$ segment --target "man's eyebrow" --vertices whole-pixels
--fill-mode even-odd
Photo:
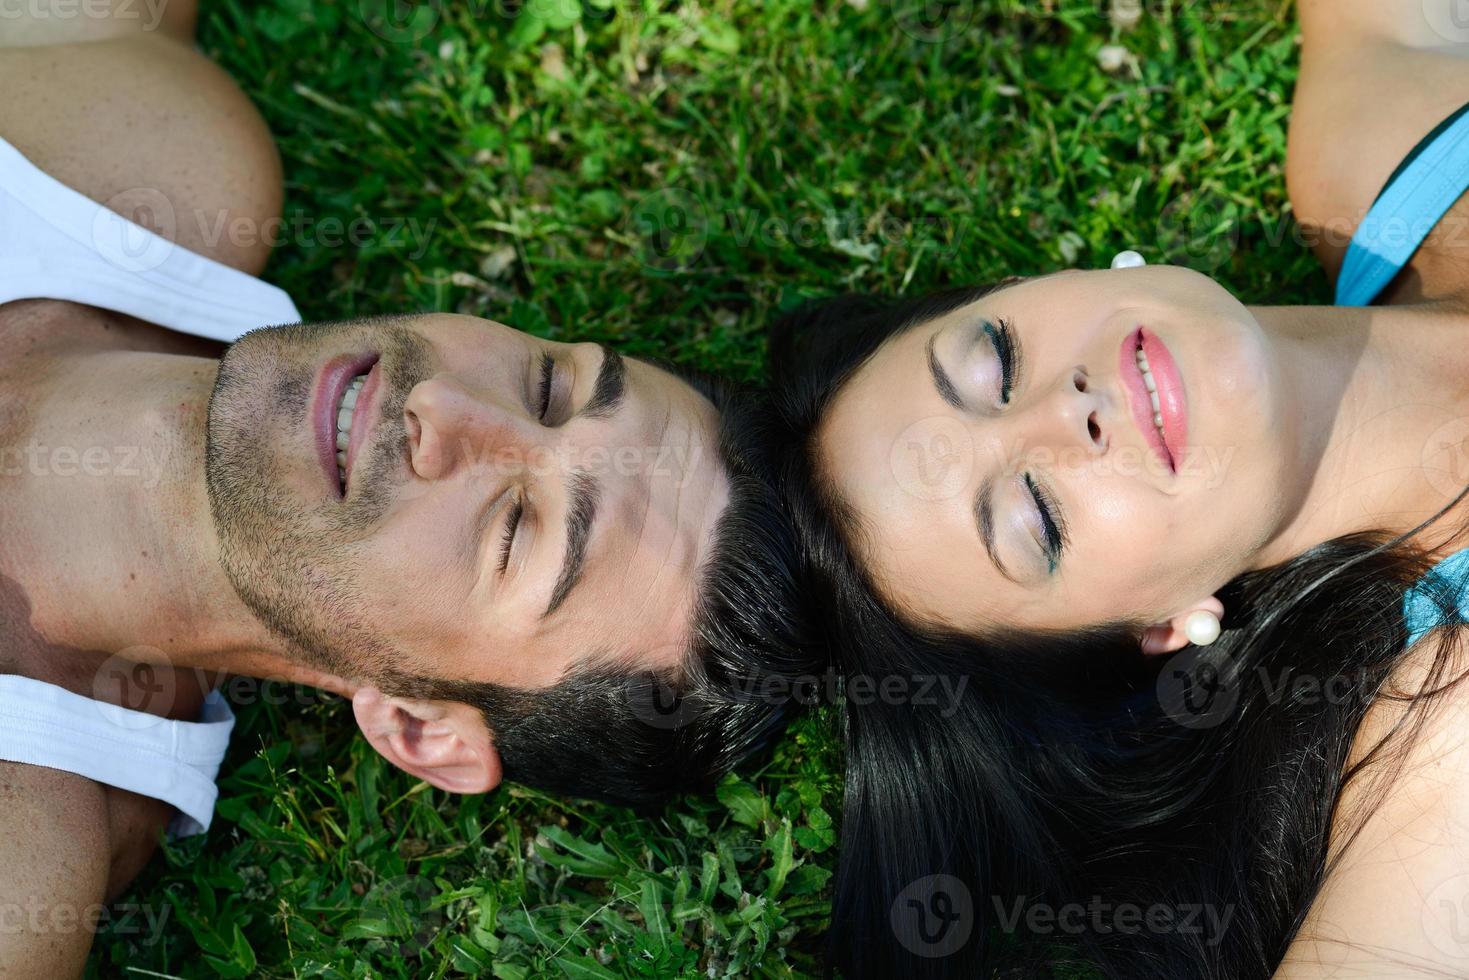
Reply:
[[[579,581],[585,568],[588,546],[598,509],[601,487],[592,475],[582,470],[573,470],[568,477],[566,491],[568,499],[565,536],[566,544],[563,563],[546,610],[542,615],[543,619],[552,615],[566,600]]]
[[[988,556],[1002,576],[1017,584],[1021,584],[1007,569],[999,556],[994,536],[994,525],[992,507],[994,476],[987,476],[982,482],[975,499],[974,512],[980,536]]]
[[[938,360],[935,351],[935,343],[939,332],[935,331],[929,338],[926,344],[926,355],[929,370],[932,376],[935,388],[942,399],[954,408],[963,410],[964,404],[950,378]]]
[[[622,357],[610,347],[600,344],[603,354],[602,361],[594,385],[593,393],[577,414],[581,416],[605,419],[615,414],[624,400],[626,392],[626,365]]]

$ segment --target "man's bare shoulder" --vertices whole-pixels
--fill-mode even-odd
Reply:
[[[186,248],[254,276],[262,271],[279,228],[283,178],[273,140],[257,110],[228,75],[192,47],[165,37],[145,35],[90,43],[0,49],[0,88],[8,95],[0,104],[0,135],[49,176]]]

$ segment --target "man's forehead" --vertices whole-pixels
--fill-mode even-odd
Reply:
[[[640,359],[629,359],[630,386],[640,414],[648,416],[623,432],[632,437],[604,446],[610,465],[600,505],[605,508],[591,544],[593,557],[573,603],[547,623],[549,636],[593,638],[611,657],[632,657],[642,664],[669,666],[679,663],[688,648],[702,575],[715,543],[715,530],[730,498],[730,480],[719,449],[719,414],[710,401],[689,382],[662,367]]]

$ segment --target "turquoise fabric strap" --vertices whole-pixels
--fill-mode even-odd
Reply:
[[[1409,634],[1408,645],[1412,644],[1436,626],[1460,622],[1469,621],[1469,567],[1469,547],[1445,557],[1435,565],[1404,594],[1403,612]]]
[[[1465,106],[1438,128],[1393,177],[1358,227],[1349,246],[1336,287],[1335,304],[1349,306],[1369,305],[1411,258],[1429,234],[1469,186],[1469,114]]]

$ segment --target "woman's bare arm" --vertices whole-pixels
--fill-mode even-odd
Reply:
[[[1344,791],[1332,829],[1331,856],[1339,862],[1327,879],[1274,980],[1320,980],[1353,978],[1391,980],[1469,975],[1469,684],[1453,686],[1429,705],[1418,730],[1405,740],[1387,742],[1387,751]],[[1394,672],[1389,684],[1403,696],[1418,691],[1428,680],[1430,667],[1450,633],[1440,629],[1417,643]],[[1355,738],[1349,764],[1357,763],[1404,718],[1405,700],[1380,698],[1373,704]],[[1469,669],[1469,654],[1455,646],[1439,687]]]
[[[1287,182],[1293,209],[1310,245],[1334,281],[1351,237],[1387,180],[1408,152],[1443,119],[1469,101],[1469,21],[1460,33],[1448,30],[1455,0],[1299,0],[1303,39],[1300,74],[1293,104],[1287,159]],[[1454,233],[1469,217],[1469,211],[1460,200],[1386,298],[1393,303],[1461,294],[1469,284],[1469,228],[1459,242]]]

